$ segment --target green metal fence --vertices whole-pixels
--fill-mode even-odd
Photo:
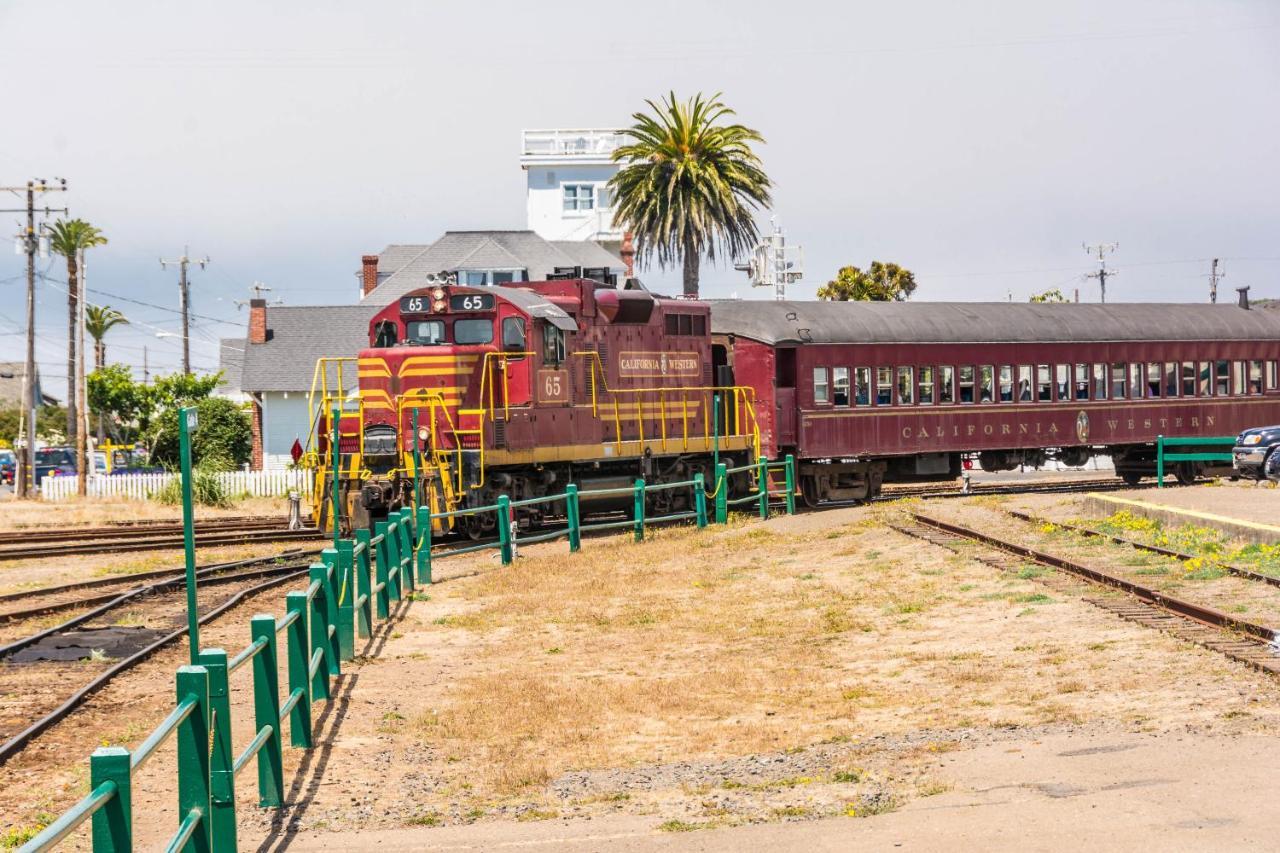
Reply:
[[[341,664],[354,658],[356,638],[370,638],[375,624],[388,618],[393,607],[420,584],[432,583],[431,521],[466,515],[496,513],[497,540],[453,549],[442,557],[496,548],[504,565],[512,563],[517,545],[567,537],[570,551],[580,550],[582,532],[630,527],[637,542],[644,538],[644,525],[685,519],[708,526],[707,500],[715,500],[715,522],[726,523],[728,507],[754,501],[762,518],[768,517],[770,496],[782,500],[789,514],[795,509],[795,460],[789,456],[773,463],[765,459],[732,469],[717,463],[714,489],[708,494],[701,473],[689,481],[648,485],[640,478],[632,487],[584,492],[594,497],[633,495],[631,519],[582,524],[578,488],[571,483],[561,494],[513,501],[504,495],[494,505],[433,514],[425,507],[403,509],[369,530],[356,530],[353,539],[337,539],[310,568],[307,589],[286,593],[284,617],[261,613],[251,618],[249,644],[232,656],[222,649],[201,649],[194,664],[180,667],[176,674],[176,706],[133,752],[117,746],[100,747],[90,757],[90,793],[21,847],[23,853],[50,850],[87,821],[91,821],[93,853],[133,850],[132,782],[136,771],[171,737],[177,742],[179,826],[165,846],[169,851],[233,851],[237,849],[236,788],[238,778],[252,764],[256,764],[259,807],[280,807],[283,793],[283,732],[287,721],[291,746],[306,749],[313,747],[312,705],[331,699],[331,680],[341,674]],[[255,734],[237,753],[232,742],[231,679],[246,666],[251,674]],[[519,538],[511,522],[514,508],[560,502],[565,504],[565,527]],[[693,510],[646,517],[646,496],[657,491],[692,489]],[[728,499],[730,476],[747,473],[753,486],[743,495]],[[279,671],[282,645],[288,680],[282,698]],[[770,472],[782,471],[783,488],[770,490]]]
[[[1162,435],[1157,437],[1157,484],[1159,488],[1164,488],[1165,462],[1208,462],[1231,463],[1233,459],[1232,450],[1236,441],[1236,436],[1198,437],[1167,437]],[[1227,447],[1225,451],[1181,452],[1170,452],[1165,449],[1169,446],[1178,447],[1196,446]]]

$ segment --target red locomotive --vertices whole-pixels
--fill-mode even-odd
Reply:
[[[884,481],[958,477],[962,455],[973,453],[986,471],[1059,460],[1073,467],[1105,452],[1128,482],[1154,472],[1152,444],[1158,435],[1228,434],[1258,423],[1280,421],[1280,315],[1239,306],[1172,304],[855,303],[680,300],[576,276],[479,288],[443,282],[411,292],[376,315],[370,325],[370,347],[358,357],[358,397],[327,379],[312,397],[326,411],[341,405],[341,490],[354,523],[362,525],[408,502],[417,482],[437,510],[491,504],[500,492],[515,500],[560,492],[569,481],[586,490],[624,486],[641,476],[650,482],[683,481],[700,472],[710,479],[716,454],[734,466],[763,456],[796,455],[802,494],[808,502],[873,498]],[[679,511],[693,496],[663,490],[656,512]],[[483,515],[468,517],[472,536],[485,534]],[[1182,481],[1196,476],[1192,464],[1175,469]],[[323,453],[328,423],[317,411]]]

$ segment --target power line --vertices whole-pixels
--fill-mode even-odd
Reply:
[[[1118,249],[1118,242],[1116,243],[1100,243],[1092,247],[1082,243],[1082,246],[1088,254],[1097,254],[1099,261],[1099,269],[1095,272],[1086,274],[1087,278],[1096,278],[1100,281],[1101,302],[1106,303],[1106,283],[1107,277],[1117,275],[1119,271],[1109,271],[1105,264],[1105,255]]]

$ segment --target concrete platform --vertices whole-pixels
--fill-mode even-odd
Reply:
[[[1280,490],[1252,484],[1232,484],[1219,486],[1200,486],[1104,494],[1091,492],[1084,498],[1085,511],[1101,516],[1127,511],[1173,526],[1192,525],[1215,528],[1229,536],[1249,543],[1268,544],[1280,543]]]

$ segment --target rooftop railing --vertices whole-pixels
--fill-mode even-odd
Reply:
[[[624,140],[617,129],[596,128],[592,129],[538,129],[522,131],[522,155],[526,157],[588,157],[607,158]]]

